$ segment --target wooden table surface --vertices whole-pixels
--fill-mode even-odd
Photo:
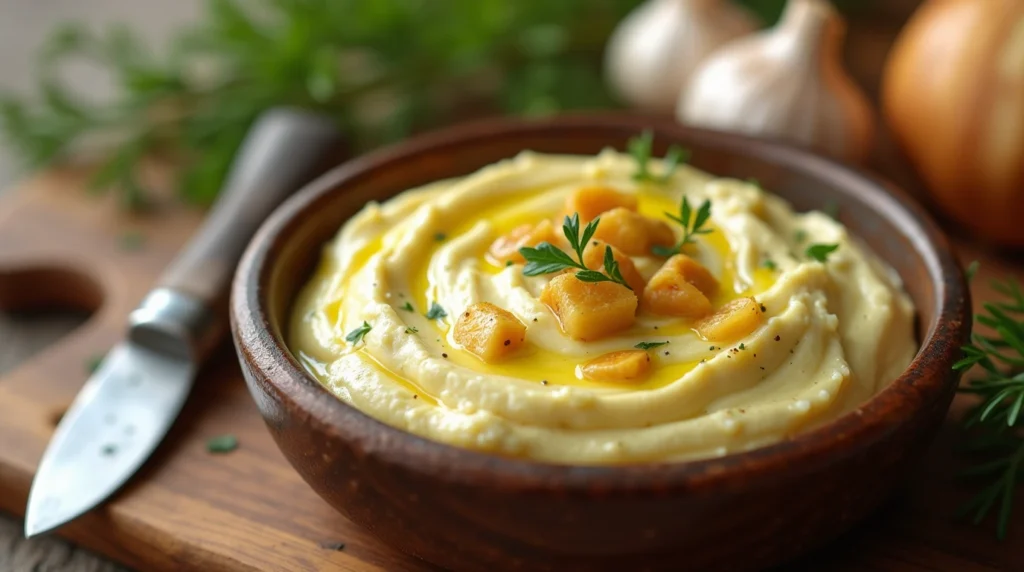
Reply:
[[[118,22],[126,23],[159,45],[178,27],[197,18],[202,0],[0,0],[0,91],[29,92],[33,75],[33,54],[53,27],[63,21],[74,20],[96,25]],[[44,571],[49,572],[111,572],[122,568],[56,537],[24,541],[21,534],[22,522],[0,511],[0,572]],[[0,375],[69,331],[82,320],[66,316],[32,317],[14,317],[0,313]],[[73,70],[70,80],[86,93],[100,97],[109,93],[109,86],[103,85],[102,78],[85,70]],[[20,176],[14,155],[0,140],[0,194]]]

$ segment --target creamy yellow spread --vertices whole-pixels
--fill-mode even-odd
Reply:
[[[288,339],[291,348],[311,372],[341,400],[390,425],[433,440],[495,454],[566,464],[604,464],[674,460],[719,456],[772,443],[838,417],[858,407],[903,371],[916,352],[912,306],[896,275],[824,212],[795,213],[786,202],[751,183],[716,177],[684,165],[664,184],[634,182],[635,160],[610,149],[594,157],[546,155],[525,152],[460,179],[441,181],[408,191],[382,204],[371,203],[346,223],[325,249],[319,267],[294,304]],[[765,312],[763,324],[744,338],[723,346],[707,342],[694,329],[693,320],[639,314],[631,329],[596,341],[580,342],[565,335],[552,311],[538,300],[551,275],[524,277],[522,264],[498,265],[486,253],[494,239],[525,223],[558,216],[572,191],[594,183],[637,195],[639,213],[665,220],[664,212],[677,213],[684,194],[695,206],[708,198],[713,206],[709,233],[700,236],[688,253],[710,270],[722,285],[711,301],[716,308],[738,297],[753,297]],[[453,321],[471,304],[484,301],[509,311],[526,326],[526,344],[514,357],[489,364],[457,345],[452,332]],[[647,379],[629,384],[583,380],[576,366],[604,353],[633,348],[640,342],[669,342],[650,351],[653,368]],[[823,263],[805,256],[806,247],[815,243],[840,245]],[[648,279],[665,259],[642,256],[632,258],[641,274]],[[357,343],[345,339],[365,322],[371,328]],[[448,316],[429,320],[425,315],[435,302]]]

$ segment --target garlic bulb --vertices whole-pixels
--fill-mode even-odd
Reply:
[[[682,122],[699,126],[788,139],[814,147],[834,157],[850,161],[864,160],[869,152],[874,133],[874,116],[867,99],[842,67],[840,51],[846,25],[828,2],[823,0],[790,0],[779,24],[772,30],[728,44],[708,58],[694,73],[679,100],[676,117]]]
[[[606,77],[614,91],[631,105],[650,111],[671,113],[686,80],[702,59],[724,43],[755,30],[757,26],[753,18],[728,0],[648,0],[627,16],[615,30],[609,42],[605,57]]]

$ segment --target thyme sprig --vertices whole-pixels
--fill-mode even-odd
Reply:
[[[981,400],[966,414],[963,424],[971,432],[966,449],[985,457],[983,461],[963,471],[960,476],[987,480],[988,484],[960,508],[959,516],[970,516],[973,524],[979,524],[995,509],[997,516],[997,537],[1003,540],[1007,535],[1016,486],[1024,481],[1024,415],[1020,415],[1024,407],[1024,292],[1015,280],[993,281],[992,288],[1005,297],[1003,301],[986,303],[983,311],[975,316],[975,322],[990,329],[993,334],[973,332],[970,344],[962,348],[964,357],[954,365],[954,370],[965,371],[978,367],[982,375],[960,388],[959,392],[977,395]]]
[[[578,212],[566,217],[563,222],[563,232],[577,258],[575,261],[570,255],[548,242],[542,242],[536,248],[530,247],[519,248],[519,252],[527,262],[522,271],[525,276],[535,276],[553,273],[568,269],[579,269],[575,274],[576,278],[584,282],[614,282],[632,290],[622,274],[610,246],[606,246],[603,262],[604,272],[589,269],[583,262],[583,252],[596,231],[600,222],[599,216],[586,225],[581,233]]]

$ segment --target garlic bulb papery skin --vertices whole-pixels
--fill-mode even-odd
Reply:
[[[853,81],[842,66],[841,51],[846,25],[832,6],[824,0],[789,0],[779,25],[768,31],[730,43],[709,57],[694,73],[679,99],[676,116],[683,123],[703,127],[785,139],[808,145],[836,158],[852,162],[864,161],[870,151],[875,131],[875,116],[864,93]]]
[[[672,113],[686,80],[702,60],[717,48],[733,39],[749,34],[757,29],[757,22],[746,11],[727,0],[648,0],[631,12],[618,26],[611,37],[605,55],[605,76],[614,92],[632,106],[652,112]]]

